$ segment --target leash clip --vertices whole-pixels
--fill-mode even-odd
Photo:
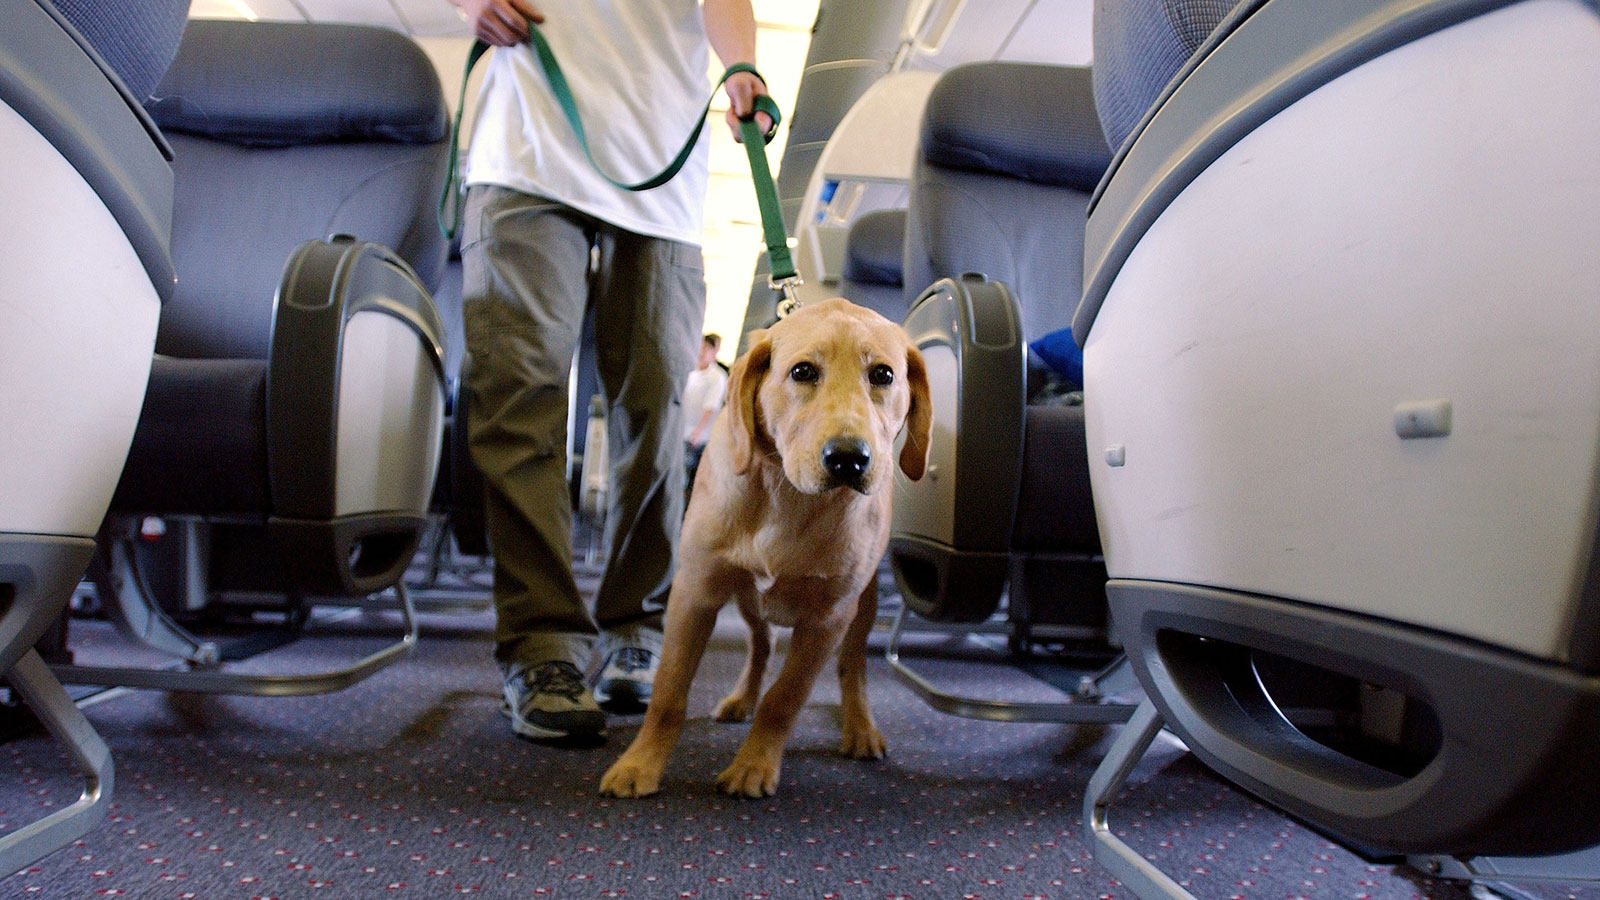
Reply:
[[[796,275],[775,280],[769,279],[769,288],[782,292],[782,297],[776,305],[775,309],[778,319],[786,318],[802,305],[798,290],[803,281]]]

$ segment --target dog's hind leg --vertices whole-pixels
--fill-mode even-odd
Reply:
[[[876,576],[868,582],[859,599],[857,610],[840,648],[837,667],[840,684],[842,737],[840,750],[843,755],[861,759],[880,759],[886,754],[886,741],[876,727],[868,707],[866,687],[866,642],[876,619],[878,604]]]
[[[668,759],[676,744],[685,719],[690,686],[712,632],[721,602],[711,599],[712,579],[696,578],[681,569],[670,592],[664,621],[662,655],[652,689],[652,695],[640,730],[628,748],[601,779],[600,789],[603,794],[618,797],[642,797],[656,792]]]
[[[715,712],[715,719],[720,722],[742,722],[749,718],[756,706],[771,650],[771,630],[769,624],[759,616],[754,595],[741,595],[738,602],[740,612],[749,629],[748,652],[744,667],[733,689],[721,702]]]

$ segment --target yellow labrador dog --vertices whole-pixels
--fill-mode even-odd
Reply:
[[[877,612],[876,573],[889,537],[894,439],[904,424],[908,435],[897,462],[909,479],[919,479],[926,468],[931,416],[924,360],[900,327],[872,311],[835,298],[803,307],[752,339],[750,349],[732,367],[727,407],[716,421],[695,482],[683,528],[680,561],[666,608],[662,657],[641,731],[601,780],[601,792],[622,798],[654,794],[685,719],[689,690],[720,608],[733,599],[751,630],[747,661],[734,689],[715,711],[718,721],[742,721],[755,712],[749,734],[717,785],[729,794],[759,797],[776,792],[784,744],[821,671],[837,650],[842,699],[843,753],[856,758],[881,758],[887,747],[866,706],[865,645]],[[769,623],[794,627],[788,654],[772,686],[757,702],[771,644]]]

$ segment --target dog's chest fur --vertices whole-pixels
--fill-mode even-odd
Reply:
[[[844,489],[817,496],[801,495],[785,485],[769,494],[756,527],[730,549],[731,562],[748,572],[755,588],[761,617],[774,625],[791,626],[800,618],[825,618],[850,611],[851,603],[874,575],[885,548],[887,536],[888,496],[862,497]]]
[[[753,538],[751,549],[756,564],[748,567],[756,593],[761,617],[774,625],[793,626],[799,618],[829,618],[841,600],[856,597],[863,585],[857,583],[857,566],[848,566],[843,574],[829,577],[818,575],[815,563],[818,553],[837,555],[852,553],[851,549],[837,546],[838,542],[816,541],[783,534],[786,529],[771,529],[771,533],[758,532]]]

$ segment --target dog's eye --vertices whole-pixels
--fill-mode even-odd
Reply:
[[[887,386],[893,383],[894,379],[894,373],[892,368],[887,365],[880,364],[873,367],[869,372],[868,377],[871,384],[875,386]]]
[[[810,383],[817,381],[820,373],[814,364],[807,362],[801,362],[794,365],[790,370],[789,375],[795,382]]]

